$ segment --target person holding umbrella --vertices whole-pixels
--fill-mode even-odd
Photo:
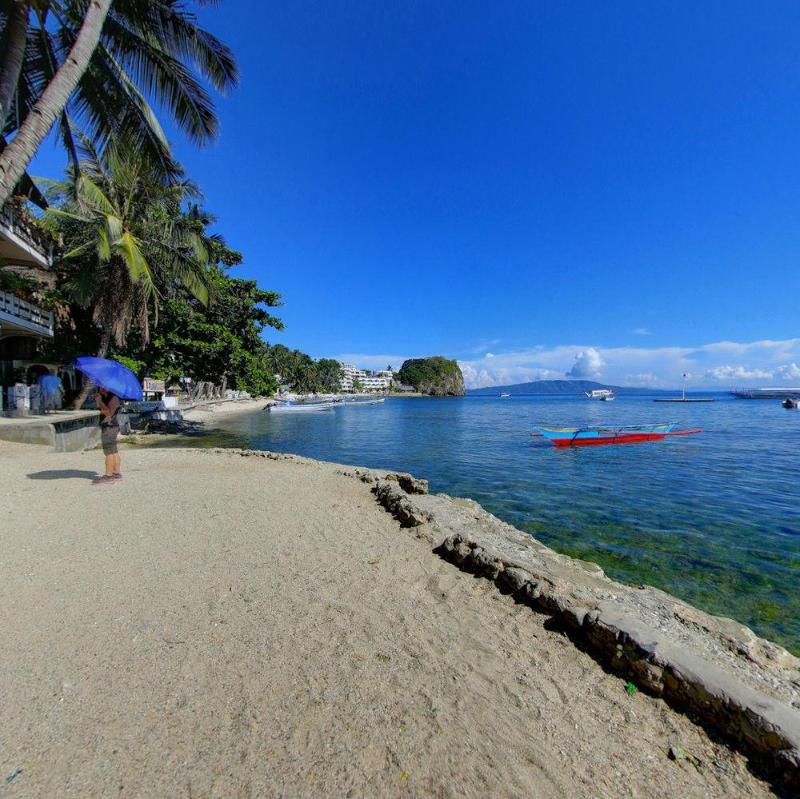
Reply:
[[[100,422],[102,448],[105,459],[105,474],[94,479],[94,484],[105,484],[122,480],[120,460],[117,441],[120,430],[118,416],[121,405],[121,401],[117,395],[109,391],[98,391],[94,396],[95,402],[103,415]]]
[[[122,399],[141,400],[143,395],[141,385],[135,375],[127,367],[114,360],[85,356],[81,356],[76,361],[76,367],[101,389],[93,396],[102,415],[100,423],[102,448],[105,456],[105,473],[95,479],[94,483],[99,485],[117,482],[122,479],[117,441],[120,429],[118,417]]]

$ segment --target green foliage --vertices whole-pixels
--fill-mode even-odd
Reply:
[[[269,347],[268,359],[273,368],[275,373],[280,375],[282,383],[291,386],[293,390],[302,393],[334,393],[340,389],[341,366],[337,361],[330,359],[313,360],[310,356],[298,350],[291,350],[283,345],[278,344]]]
[[[215,139],[219,125],[208,86],[221,93],[236,85],[239,73],[231,49],[201,26],[195,13],[178,0],[147,2],[140,0],[114,0],[87,68],[55,124],[56,140],[62,144],[75,165],[78,149],[70,120],[77,121],[101,150],[110,142],[124,142],[157,164],[164,174],[171,174],[174,164],[166,136],[148,99],[169,116],[176,126],[195,142],[203,145]],[[6,120],[5,137],[10,138],[39,101],[68,54],[86,14],[86,0],[62,0],[58,2],[36,2],[31,5],[26,51],[17,88]],[[0,14],[0,35],[8,18]]]
[[[0,291],[8,292],[24,298],[32,297],[42,290],[41,284],[36,281],[9,268],[4,268],[5,264],[0,259]]]
[[[317,368],[319,375],[322,391],[330,393],[334,393],[340,391],[340,383],[342,376],[341,364],[337,361],[333,359],[320,359],[317,363]]]
[[[148,339],[151,317],[157,319],[160,298],[175,290],[178,285],[204,303],[209,299],[209,264],[213,249],[207,242],[202,222],[185,211],[182,204],[197,195],[197,189],[187,181],[168,182],[152,164],[130,150],[109,147],[102,156],[84,139],[84,153],[79,172],[70,170],[63,182],[46,181],[49,195],[58,205],[47,210],[49,225],[63,238],[65,253],[57,266],[61,273],[60,288],[66,299],[85,309],[91,309],[93,320],[102,330],[99,354],[104,354],[112,340],[119,347],[124,347],[130,329],[137,326],[144,341]]]
[[[416,390],[424,393],[439,394],[460,395],[464,393],[463,376],[457,362],[440,356],[406,360],[397,374],[400,382],[413,386]]]
[[[137,373],[173,381],[184,375],[199,381],[207,381],[256,394],[272,394],[277,386],[269,356],[269,347],[260,336],[266,327],[281,329],[284,323],[269,313],[268,308],[281,305],[278,293],[259,289],[255,281],[233,278],[227,275],[222,266],[209,267],[210,304],[205,306],[185,291],[178,291],[162,304],[157,328],[148,345],[132,340],[132,356],[142,364]]]

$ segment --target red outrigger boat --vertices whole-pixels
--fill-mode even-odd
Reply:
[[[612,444],[627,444],[661,440],[669,436],[675,436],[695,434],[702,431],[698,428],[687,430],[673,431],[676,421],[662,424],[650,424],[615,427],[594,427],[554,429],[543,427],[535,427],[533,436],[542,436],[558,447],[585,446]]]

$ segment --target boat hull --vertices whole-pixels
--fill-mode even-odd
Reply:
[[[269,406],[268,411],[271,413],[300,413],[333,411],[333,405],[329,403],[327,404],[318,404],[314,405],[310,404],[286,405],[275,405]]]
[[[559,429],[541,428],[536,428],[537,433],[558,447],[593,446],[616,444],[630,444],[661,440],[671,433],[675,422],[656,425],[650,425],[638,427],[616,428],[590,428],[586,429],[574,428]]]

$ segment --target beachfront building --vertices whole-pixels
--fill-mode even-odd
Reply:
[[[345,392],[352,392],[356,390],[363,392],[377,392],[386,391],[391,387],[393,373],[387,370],[373,371],[362,370],[351,364],[341,364],[341,370],[340,391]]]
[[[54,334],[53,314],[36,304],[32,297],[18,291],[2,290],[2,286],[11,283],[8,279],[0,283],[0,386],[7,388],[15,383],[35,383],[36,376],[38,344],[44,339],[51,339]],[[53,285],[53,241],[28,215],[21,200],[15,198],[0,210],[0,257],[5,277],[16,275],[46,285]]]

